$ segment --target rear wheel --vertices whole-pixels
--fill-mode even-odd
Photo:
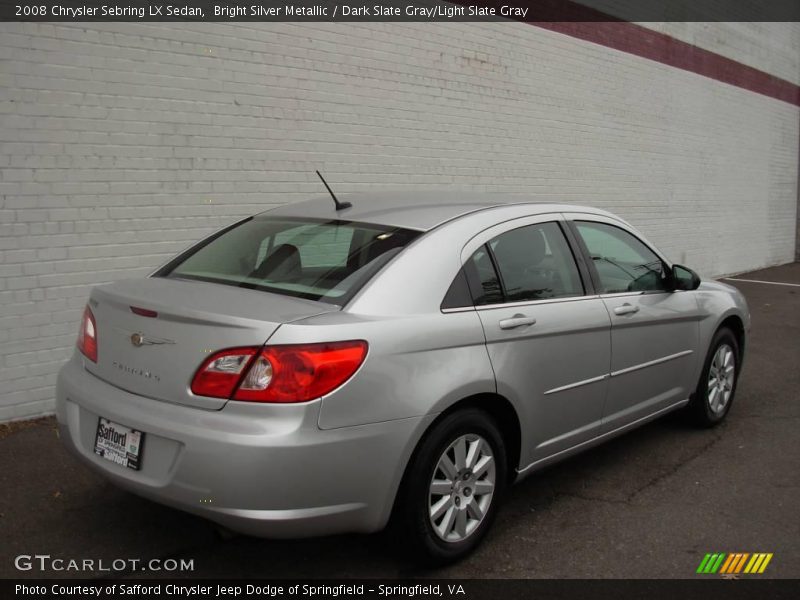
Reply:
[[[723,421],[732,406],[735,394],[739,371],[739,347],[735,336],[732,331],[726,328],[722,328],[714,335],[694,397],[689,406],[689,412],[692,418],[699,426],[712,427]]]
[[[400,530],[413,559],[430,564],[441,564],[457,560],[469,554],[482,540],[492,523],[507,480],[506,453],[500,432],[491,417],[478,409],[467,409],[447,416],[426,435],[408,467],[400,492],[397,519]]]

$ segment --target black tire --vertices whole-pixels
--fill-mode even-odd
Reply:
[[[723,421],[729,412],[734,401],[739,376],[741,359],[738,341],[733,332],[727,328],[720,328],[712,339],[694,396],[687,407],[687,413],[691,421],[698,426],[708,428],[716,426]],[[722,410],[714,410],[709,399],[709,383],[712,378],[712,364],[720,348],[726,345],[732,350],[734,362],[733,381],[729,397]]]
[[[447,415],[426,434],[414,454],[406,470],[398,495],[393,526],[396,534],[402,538],[404,550],[412,561],[429,566],[441,565],[457,561],[469,554],[479,545],[491,526],[507,484],[507,467],[506,452],[501,433],[491,416],[479,409],[469,408]],[[494,488],[479,522],[470,521],[471,531],[461,541],[446,541],[434,529],[429,512],[432,497],[430,487],[435,474],[441,479],[443,472],[438,470],[439,461],[454,442],[463,436],[479,436],[489,447],[494,465]],[[466,494],[457,499],[458,493],[453,494],[447,502],[457,514],[456,502],[460,502],[459,507],[471,502],[477,503],[479,495],[471,492],[469,487],[463,487],[456,490]],[[465,469],[463,473],[467,478],[462,485],[468,486],[471,470]],[[475,518],[464,508],[465,514],[470,514],[469,519]],[[454,530],[451,535],[460,535]],[[480,496],[482,503],[485,496]]]

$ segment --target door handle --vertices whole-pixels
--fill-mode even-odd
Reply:
[[[512,329],[523,326],[529,326],[536,323],[536,319],[533,317],[528,317],[522,314],[517,314],[510,318],[499,320],[499,327],[505,330]]]
[[[638,306],[633,305],[626,303],[613,309],[616,315],[622,315],[633,314],[639,311]]]

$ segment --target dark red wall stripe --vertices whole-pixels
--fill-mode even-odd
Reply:
[[[526,17],[513,19],[671,66],[795,105],[800,107],[800,86],[744,64],[631,22],[631,20],[646,21],[645,18],[625,20],[602,12],[573,0],[519,0],[513,5],[529,7]],[[456,4],[494,7],[499,15],[502,0],[449,0]],[[629,16],[635,16],[644,6],[634,5],[626,9]],[[717,8],[724,12],[724,3]]]
[[[529,22],[533,25],[665,64],[795,105],[800,107],[800,86],[707,50],[633,23],[617,21],[599,22],[578,22],[564,21],[544,22]]]

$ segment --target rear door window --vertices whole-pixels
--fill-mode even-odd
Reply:
[[[558,224],[554,222],[547,222],[514,229],[494,238],[474,252],[464,265],[445,297],[442,308],[449,309],[467,306],[462,281],[467,281],[472,302],[476,306],[577,296],[582,296],[585,292],[571,249]]]
[[[506,302],[514,302],[560,298],[583,295],[584,291],[576,263],[564,235],[557,223],[550,222],[521,227],[507,232],[490,241],[489,245],[500,273]]]

